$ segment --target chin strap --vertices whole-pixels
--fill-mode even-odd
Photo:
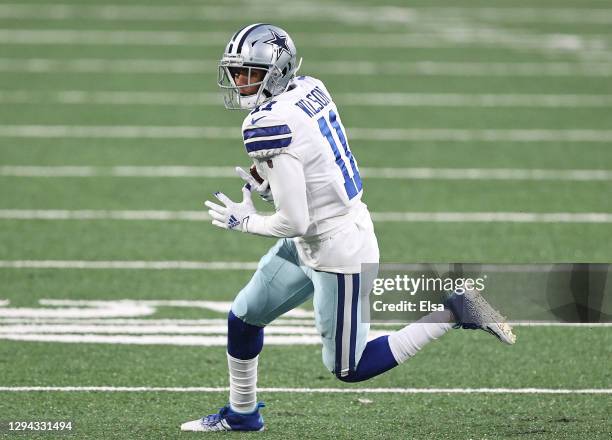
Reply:
[[[301,56],[298,62],[298,65],[294,71],[293,74],[295,76],[299,70],[302,64],[303,59]]]

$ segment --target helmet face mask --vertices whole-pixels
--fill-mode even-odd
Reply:
[[[220,65],[218,75],[218,86],[224,91],[224,102],[227,109],[250,109],[262,104],[268,99],[262,86],[266,81],[269,74],[269,69],[265,67],[255,66],[247,66],[243,65],[233,67]],[[236,77],[241,74],[247,78],[246,84],[238,85],[236,82]],[[255,82],[251,82],[255,75],[254,71],[259,71],[261,76],[261,80]],[[251,91],[255,86],[255,91]]]
[[[219,63],[218,76],[218,86],[223,90],[225,107],[229,109],[252,109],[268,101],[286,90],[290,82],[300,66],[296,61],[296,51],[295,46],[287,33],[278,27],[265,24],[255,24],[246,27],[237,32],[229,42]],[[244,75],[247,79],[246,84],[236,82],[237,75]],[[262,74],[263,78],[253,78]]]

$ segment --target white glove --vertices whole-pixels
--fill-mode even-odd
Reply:
[[[236,167],[235,170],[238,175],[251,187],[251,191],[256,191],[263,200],[270,203],[274,202],[273,196],[270,188],[268,180],[266,178],[260,185],[255,179],[252,175],[240,167]]]
[[[229,199],[225,194],[218,192],[213,194],[225,207],[206,200],[205,204],[209,209],[208,213],[213,220],[211,224],[224,229],[239,230],[243,232],[247,232],[246,227],[250,215],[255,214],[256,210],[251,199],[251,189],[248,184],[242,188],[243,198],[242,202],[236,203]]]

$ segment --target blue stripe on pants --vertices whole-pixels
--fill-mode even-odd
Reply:
[[[360,278],[359,274],[337,274],[338,285],[336,313],[335,354],[335,374],[339,376],[345,376],[356,369],[356,353],[358,322],[358,310],[360,286]]]
[[[351,316],[350,329],[350,344],[349,367],[349,371],[355,371],[355,352],[356,344],[357,324],[358,302],[359,298],[360,282],[360,278],[359,274],[353,274],[352,277],[353,284],[352,289]]]
[[[336,314],[337,318],[336,322],[335,345],[336,348],[335,353],[335,372],[338,377],[341,373],[342,367],[342,344],[344,320],[345,285],[344,274],[337,274],[338,285],[337,296],[337,307]]]

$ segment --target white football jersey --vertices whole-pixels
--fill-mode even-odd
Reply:
[[[336,106],[323,83],[316,78],[301,76],[292,80],[287,91],[252,111],[245,119],[242,127],[244,143],[248,154],[252,157],[261,176],[266,178],[270,168],[274,166],[274,155],[288,154],[298,159],[303,166],[309,216],[309,224],[306,232],[302,237],[294,238],[300,257],[305,264],[317,270],[344,273],[361,272],[361,263],[378,263],[378,247],[370,216],[366,206],[361,200],[363,190],[357,162],[350,150],[345,132]]]

